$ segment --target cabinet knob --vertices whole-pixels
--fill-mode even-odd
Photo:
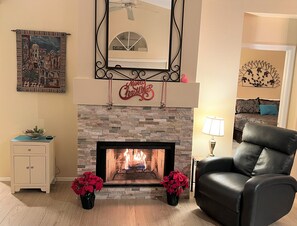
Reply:
[[[29,169],[31,167],[27,166],[26,169]]]
[[[31,170],[32,169],[35,167],[31,166]]]
[[[28,150],[29,151],[31,151],[30,147]]]

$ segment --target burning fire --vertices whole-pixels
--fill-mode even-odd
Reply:
[[[144,170],[145,168],[146,170],[146,156],[143,152],[138,150],[139,149],[126,149],[125,154],[124,152],[125,160],[125,168],[126,170],[131,168],[134,167],[138,167]]]

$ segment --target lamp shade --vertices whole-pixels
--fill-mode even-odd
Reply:
[[[211,116],[207,116],[205,120],[204,125],[202,132],[206,134],[208,134],[214,136],[223,136],[224,134],[224,120],[223,118],[219,118]]]

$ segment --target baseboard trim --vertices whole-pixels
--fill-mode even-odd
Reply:
[[[75,178],[76,177],[56,177],[56,181],[73,181]]]
[[[9,177],[0,177],[0,181],[4,181],[2,182],[7,181],[11,181],[11,178]]]
[[[73,181],[75,178],[76,177],[56,177],[56,181]],[[11,181],[11,178],[9,177],[0,177],[0,182]]]

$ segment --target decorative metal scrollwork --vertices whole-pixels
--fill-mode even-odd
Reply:
[[[265,61],[261,60],[257,60],[253,61],[250,61],[243,65],[241,69],[239,71],[239,83],[243,84],[242,85],[242,86],[249,87],[270,88],[275,88],[280,86],[280,77],[275,67],[274,67],[269,63]]]
[[[171,52],[170,60],[169,65],[169,70],[143,69],[123,69],[119,67],[112,68],[108,68],[107,65],[106,53],[107,53],[106,41],[107,14],[108,0],[95,0],[95,24],[96,28],[95,35],[96,33],[95,42],[95,79],[99,79],[128,80],[142,80],[156,82],[180,82],[181,68],[182,42],[183,25],[184,9],[184,0],[172,0],[172,26],[171,31],[172,39],[170,44]],[[102,1],[105,6],[105,10],[103,14],[98,13],[98,1]],[[101,41],[99,41],[99,36]]]

